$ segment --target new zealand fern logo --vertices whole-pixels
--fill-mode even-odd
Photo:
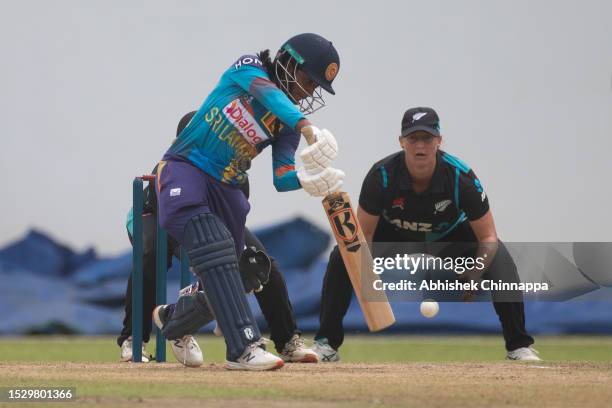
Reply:
[[[434,214],[440,213],[444,211],[452,202],[451,200],[444,200],[435,204],[435,209]]]

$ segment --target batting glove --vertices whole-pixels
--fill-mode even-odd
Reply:
[[[339,191],[342,187],[345,174],[342,170],[336,169],[331,167],[327,167],[317,174],[309,174],[304,168],[300,168],[297,173],[297,176],[302,187],[309,195],[316,197],[323,197]]]
[[[316,137],[316,142],[303,149],[300,153],[300,157],[304,165],[305,170],[310,174],[315,174],[319,173],[331,165],[332,161],[338,156],[338,144],[332,133],[326,129],[320,130],[312,126],[315,129],[314,134]]]

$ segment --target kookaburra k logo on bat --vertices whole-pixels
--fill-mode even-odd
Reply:
[[[350,204],[340,198],[337,198],[330,200],[330,206],[328,212],[328,216],[332,222],[335,234],[341,238],[348,251],[353,252],[357,251],[360,247],[358,234],[359,230],[359,226],[356,220]]]

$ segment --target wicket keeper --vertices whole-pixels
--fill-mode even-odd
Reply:
[[[486,193],[472,169],[461,160],[441,150],[442,137],[437,113],[432,108],[418,107],[406,111],[402,120],[399,141],[402,151],[393,154],[375,163],[364,180],[360,195],[357,215],[367,242],[421,242],[480,243],[489,250],[489,262],[482,275],[505,276],[509,274],[516,278],[516,266],[504,244],[498,239],[493,216]],[[315,337],[314,348],[321,361],[339,361],[338,350],[344,340],[343,319],[351,302],[352,287],[337,246],[331,253],[323,284],[320,317],[320,327]],[[518,293],[519,301],[497,301],[493,295],[493,305],[501,323],[508,359],[530,361],[540,360],[532,346],[534,340],[526,331],[522,293]],[[472,274],[464,277],[476,280],[482,278]],[[427,226],[414,229],[414,225]]]

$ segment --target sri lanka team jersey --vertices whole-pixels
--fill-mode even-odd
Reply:
[[[239,185],[245,182],[252,159],[268,146],[272,145],[273,171],[274,186],[280,191],[288,191],[300,188],[295,169],[295,160],[294,156],[300,140],[300,134],[294,130],[296,125],[304,116],[290,100],[270,79],[262,63],[256,56],[248,55],[242,57],[225,71],[219,82],[184,130],[180,133],[164,156],[163,160],[187,160],[206,173],[225,183]]]

